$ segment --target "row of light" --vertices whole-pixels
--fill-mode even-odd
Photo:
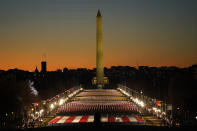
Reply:
[[[129,96],[131,95],[127,93],[127,92],[120,88],[116,88],[119,90],[124,94],[129,97],[130,97],[131,100],[135,102],[138,106],[143,107],[145,106],[143,101],[142,101],[137,98],[133,98],[135,97]],[[163,115],[167,115],[166,114],[165,112],[161,112],[161,110],[155,107],[152,108],[152,109],[155,113],[159,113]]]
[[[69,98],[73,96],[79,92],[80,91],[84,89],[82,88],[79,89],[68,95]]]
[[[153,107],[152,110],[156,113],[161,113],[162,115],[166,115],[166,113],[165,112],[161,112],[161,110],[155,107]]]
[[[84,90],[82,89],[84,88],[81,88],[75,91],[69,95],[67,95],[69,96],[63,99],[62,97],[58,102],[54,102],[49,105],[49,107],[51,110],[52,111],[55,107],[60,106],[64,103],[70,98],[76,94],[80,91]],[[39,110],[41,111],[36,111],[35,114],[31,114],[31,116],[36,117],[34,116],[39,116],[43,115],[44,109]],[[46,102],[45,100],[43,104],[46,104]],[[34,111],[34,108],[30,109],[33,111]]]
[[[40,117],[43,115],[44,109],[39,110],[41,111],[36,111],[35,114],[36,115],[32,114],[31,115],[32,117],[36,117],[34,116]],[[40,121],[43,121],[41,118]]]
[[[135,102],[135,103],[141,107],[144,107],[144,105],[143,101],[141,101],[137,98],[135,98],[131,96],[129,96],[131,95],[127,93],[127,92],[120,88],[116,88],[119,90],[124,94],[129,97],[131,97],[129,98]],[[155,107],[153,107],[152,110],[160,116],[161,118],[162,116],[162,115],[166,115],[166,113],[161,111],[161,110]],[[148,111],[151,111],[151,109],[152,108],[148,108]],[[197,115],[195,118],[197,119]],[[159,115],[159,114],[160,114],[160,115]]]
[[[137,98],[132,97],[131,95],[122,89],[120,88],[116,88],[119,90],[125,95],[128,97],[131,97],[129,98],[135,102],[135,103],[141,107],[144,107],[144,102],[140,100]]]
[[[53,110],[56,106],[60,105],[59,106],[63,104],[64,102],[68,100],[68,98],[64,98],[66,99],[60,99],[58,103],[56,102],[55,102],[50,105],[50,109]]]
[[[128,93],[122,89],[120,88],[116,88],[119,90],[125,95],[128,97],[130,97],[130,94]]]
[[[84,89],[82,88],[79,89],[68,95],[69,96],[64,99],[63,98],[59,100],[59,103],[58,104],[55,102],[50,105],[51,110],[52,110],[56,107],[55,106],[59,105],[60,106],[64,103],[70,98],[76,94],[80,91]]]
[[[158,111],[160,114],[161,110],[155,107],[151,108],[153,109],[153,111],[157,113]]]
[[[135,103],[141,107],[144,107],[145,106],[143,101],[142,101],[137,98],[131,97],[129,98],[135,102]]]

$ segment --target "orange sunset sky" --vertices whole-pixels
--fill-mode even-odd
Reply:
[[[11,1],[1,0],[0,5],[0,70],[6,70],[16,68],[32,71],[37,67],[40,71],[40,63],[44,58],[47,61],[47,70],[52,70],[63,69],[64,67],[71,68],[95,68],[96,64],[96,16],[98,9],[100,9],[103,21],[103,36],[104,66],[108,67],[120,65],[125,66],[137,66],[141,65],[152,66],[171,66],[186,67],[197,63],[197,15],[197,1],[172,1],[168,0],[162,1],[136,1],[123,0],[107,1],[94,1],[86,0],[82,3],[79,1],[63,1],[59,0],[55,1],[22,1]],[[44,53],[47,57],[43,58]]]

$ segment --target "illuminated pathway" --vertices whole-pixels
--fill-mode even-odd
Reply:
[[[128,97],[119,90],[107,89],[91,89],[87,90],[84,90],[72,97],[70,101],[63,104],[56,110],[56,116],[48,122],[48,125],[51,126],[65,125],[72,124],[89,123],[93,123],[94,121],[94,116],[95,112],[99,112],[101,114],[101,118],[100,120],[102,124],[121,124],[142,125],[148,125],[161,126],[161,122],[157,118],[156,121],[159,123],[155,123],[152,121],[156,119],[155,118],[146,116],[147,117],[141,116],[141,111],[140,106],[130,100],[130,98]]]

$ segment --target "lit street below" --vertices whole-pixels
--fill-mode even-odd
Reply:
[[[153,116],[149,116],[142,113],[140,107],[129,99],[129,98],[119,91],[118,90],[110,89],[90,89],[88,90],[84,90],[80,92],[71,98],[71,100],[62,104],[59,108],[57,108],[53,118],[50,118],[50,120],[47,125],[50,126],[60,126],[72,124],[82,124],[86,123],[89,124],[93,124],[95,120],[94,116],[96,112],[99,112],[101,116],[99,121],[103,124],[117,124],[136,125],[140,125],[161,126],[165,126],[165,124],[159,119]]]

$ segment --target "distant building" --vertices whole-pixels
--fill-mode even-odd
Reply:
[[[68,72],[68,68],[65,67],[63,70],[64,74],[66,72]]]
[[[57,72],[62,72],[62,70],[61,69],[57,69]]]
[[[39,72],[36,65],[36,68],[34,72],[34,76],[36,80],[37,79],[39,75]]]
[[[39,72],[37,68],[37,67],[36,65],[35,73],[38,74]]]
[[[42,61],[41,64],[41,73],[46,73],[47,72],[47,68],[46,61]]]
[[[189,66],[190,70],[192,70],[194,77],[194,79],[197,79],[197,64],[192,65],[190,68]]]

